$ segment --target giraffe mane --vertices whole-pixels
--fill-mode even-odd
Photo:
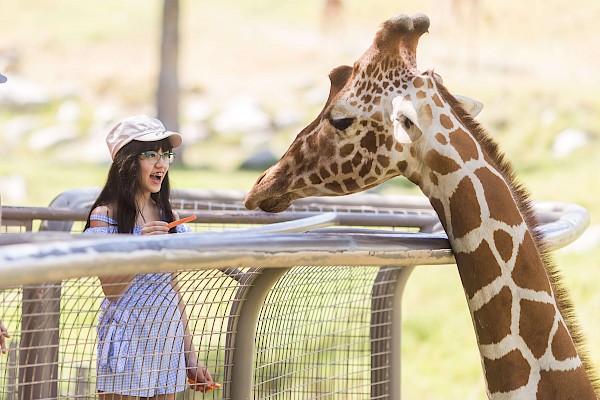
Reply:
[[[434,79],[438,90],[444,101],[449,104],[454,114],[468,130],[482,147],[482,151],[486,154],[506,181],[530,231],[547,273],[556,298],[558,308],[566,323],[589,380],[591,381],[596,396],[600,398],[600,379],[591,362],[583,334],[574,311],[574,306],[562,281],[562,277],[547,248],[545,240],[539,230],[539,222],[535,214],[529,192],[518,180],[511,164],[492,137],[472,116],[467,113],[459,102],[438,79]]]

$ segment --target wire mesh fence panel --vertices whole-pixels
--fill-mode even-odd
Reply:
[[[0,371],[0,399],[83,398],[96,398],[98,391],[115,392],[146,397],[185,388],[188,383],[186,360],[177,357],[191,350],[199,363],[207,367],[216,383],[229,384],[224,378],[225,360],[228,343],[227,337],[232,306],[240,286],[238,277],[248,271],[209,270],[137,275],[131,283],[127,292],[111,303],[106,300],[100,280],[94,277],[67,280],[57,284],[47,284],[0,291],[2,320],[11,334],[9,351]],[[189,389],[180,394],[178,398],[194,398],[194,391]],[[220,392],[214,391],[201,398],[221,398]],[[190,349],[183,343],[189,337],[192,344]],[[166,372],[174,376],[159,377]],[[121,282],[117,280],[110,285],[116,286]],[[179,304],[184,305],[182,310],[176,309]],[[175,303],[168,297],[175,295]]]
[[[181,216],[198,215],[198,219],[189,225],[197,234],[169,235],[165,238],[81,238],[87,211],[97,190],[67,192],[48,208],[3,208],[0,232],[0,320],[11,335],[6,356],[0,356],[0,399],[97,399],[101,392],[147,397],[171,394],[178,399],[380,399],[399,398],[401,290],[415,265],[452,262],[452,255],[433,210],[421,200],[369,195],[347,199],[302,201],[278,215],[243,211],[240,193],[226,194],[209,191],[180,191],[172,202]],[[579,237],[590,218],[585,211],[572,205],[540,205],[541,232],[554,250]],[[205,366],[221,387],[204,394],[196,392],[197,366]],[[35,271],[45,278],[32,277],[26,271]],[[53,273],[49,274],[41,266],[52,265]]]
[[[269,294],[262,309],[257,330],[255,376],[255,394],[258,399],[363,399],[371,397],[371,295],[373,284],[379,268],[327,267],[303,267],[291,269],[276,285]]]

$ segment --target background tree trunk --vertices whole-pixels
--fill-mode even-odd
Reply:
[[[160,68],[157,93],[157,118],[161,120],[167,129],[178,132],[179,130],[179,84],[178,67],[179,45],[179,0],[164,0],[163,7],[162,30],[160,54]],[[177,149],[176,163],[180,165],[183,153],[183,146]]]

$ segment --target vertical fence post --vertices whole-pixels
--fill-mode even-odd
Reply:
[[[16,341],[12,341],[9,347],[7,366],[6,370],[7,394],[6,400],[17,400],[17,357],[18,349]]]
[[[255,344],[259,313],[270,290],[277,282],[290,268],[273,268],[271,269],[261,269],[259,274],[256,270],[247,273],[245,277],[240,282],[241,286],[236,294],[230,315],[225,357],[225,377],[230,383],[224,387],[224,398],[244,400],[253,398],[252,394],[254,379]]]
[[[59,336],[60,302],[61,283],[48,283],[36,286],[23,286],[22,320],[20,348],[19,355],[19,399],[23,400],[38,399],[54,399],[58,397],[58,358]]]
[[[376,277],[372,291],[372,308],[370,333],[371,337],[371,399],[386,399],[399,400],[401,395],[401,301],[404,288],[408,278],[414,267],[382,267]]]

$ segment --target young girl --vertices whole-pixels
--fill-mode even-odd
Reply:
[[[213,388],[212,377],[206,368],[199,364],[192,341],[185,310],[175,276],[170,273],[152,273],[132,276],[113,275],[99,277],[106,297],[102,301],[97,329],[98,335],[97,386],[100,400],[138,398],[175,399],[175,393],[186,389],[186,377],[196,382],[195,389],[205,392]],[[85,234],[104,234],[127,233],[135,235],[158,235],[191,231],[183,224],[169,230],[166,223],[178,219],[170,204],[169,166],[174,157],[172,149],[181,145],[182,139],[178,133],[167,131],[159,120],[142,115],[128,118],[119,123],[111,130],[106,139],[113,161],[104,187],[93,205],[85,227]]]

